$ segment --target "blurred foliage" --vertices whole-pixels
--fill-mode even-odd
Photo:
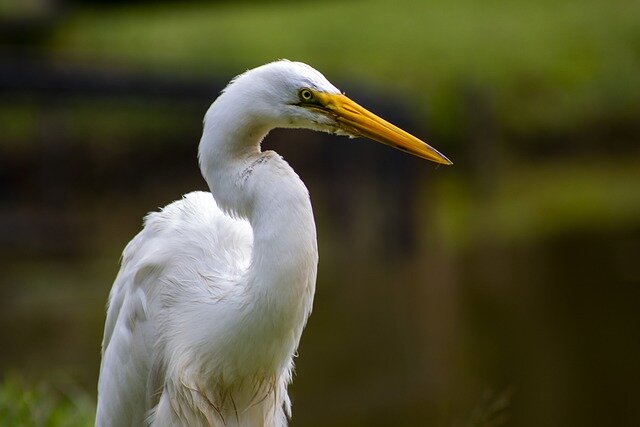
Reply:
[[[34,385],[29,383],[17,376],[10,376],[0,383],[0,425],[5,426],[36,427],[86,427],[93,426],[94,420],[95,406],[92,399],[87,393],[72,386],[67,386],[63,388],[53,388],[52,382],[40,383]]]
[[[55,51],[68,57],[131,65],[144,69],[207,74],[224,70],[230,74],[282,57],[308,62],[329,75],[374,82],[402,90],[420,108],[431,106],[432,127],[437,133],[463,139],[465,135],[463,121],[465,112],[460,97],[479,86],[487,90],[496,110],[497,120],[508,134],[536,136],[546,132],[569,132],[586,123],[592,131],[609,124],[611,120],[637,126],[640,109],[640,3],[634,0],[494,1],[477,2],[470,0],[451,1],[439,0],[421,2],[372,0],[343,2],[213,3],[163,4],[153,8],[135,5],[112,8],[85,8],[71,15],[57,33],[52,45]]]
[[[523,164],[503,173],[510,178],[496,181],[491,195],[470,193],[475,190],[457,177],[438,180],[434,194],[426,203],[433,204],[436,212],[436,228],[442,232],[443,241],[461,250],[479,239],[483,239],[512,244],[534,243],[562,233],[571,232],[579,233],[589,230],[601,231],[623,229],[637,223],[640,212],[640,192],[637,187],[640,182],[640,162],[638,156],[618,161],[584,159],[580,160],[548,162],[544,164]]]
[[[14,98],[11,103],[0,104],[0,121],[3,125],[3,146],[12,151],[32,150],[39,140],[42,124],[46,117],[59,123],[67,139],[73,142],[81,141],[85,147],[95,151],[105,151],[122,150],[123,146],[142,141],[151,148],[156,144],[170,138],[177,139],[185,129],[202,121],[197,117],[203,113],[186,108],[182,109],[166,102],[149,103],[144,101],[124,99],[118,100],[95,100],[86,97],[78,99],[70,99],[58,104],[54,113],[35,102],[30,98]]]

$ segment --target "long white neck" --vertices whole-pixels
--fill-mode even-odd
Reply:
[[[223,93],[207,112],[204,131],[199,150],[201,170],[218,205],[230,215],[246,218],[252,225],[254,240],[250,267],[243,280],[245,299],[251,308],[246,331],[253,340],[282,338],[281,348],[274,348],[274,364],[284,364],[295,350],[312,304],[318,260],[315,226],[308,191],[297,175],[285,161],[274,152],[260,150],[260,142],[270,130],[269,126],[250,116],[236,100],[229,102]]]

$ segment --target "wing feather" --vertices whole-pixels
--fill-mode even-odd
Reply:
[[[102,346],[102,359],[98,389],[97,426],[142,426],[150,411],[159,401],[164,383],[165,362],[158,348],[166,337],[161,336],[165,331],[160,326],[163,312],[170,310],[171,301],[183,301],[193,297],[189,292],[198,293],[205,289],[207,298],[224,298],[225,294],[249,266],[253,236],[247,221],[228,217],[219,209],[210,193],[193,191],[160,211],[147,215],[143,229],[127,246],[123,253],[121,267],[110,294]],[[190,286],[196,282],[199,286]]]

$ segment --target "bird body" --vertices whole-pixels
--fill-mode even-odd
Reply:
[[[440,155],[434,161],[448,162],[445,157],[417,139],[403,141],[404,133],[389,142],[389,128],[371,130],[349,116],[358,106],[343,95],[317,71],[302,63],[279,61],[249,71],[233,80],[207,111],[199,152],[200,168],[211,192],[194,192],[146,217],[143,230],[125,247],[120,271],[111,290],[103,340],[96,426],[150,425],[155,426],[285,426],[291,413],[287,387],[292,378],[293,357],[312,307],[318,260],[315,225],[308,191],[294,170],[275,152],[260,150],[260,142],[273,127],[307,128],[351,135],[365,135],[401,147],[423,157]]]

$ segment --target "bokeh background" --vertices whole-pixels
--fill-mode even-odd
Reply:
[[[262,145],[282,153],[310,188],[317,220],[321,257],[315,309],[301,342],[295,381],[290,389],[294,405],[293,426],[628,426],[640,424],[640,4],[637,0],[343,1],[124,1],[0,0],[0,425],[91,425],[93,415],[105,302],[125,243],[140,229],[142,216],[194,189],[207,189],[197,169],[196,154],[204,111],[230,78],[247,69],[282,57],[311,63],[355,100],[431,142],[456,163],[441,168],[372,142],[319,135],[306,131],[274,131]]]

